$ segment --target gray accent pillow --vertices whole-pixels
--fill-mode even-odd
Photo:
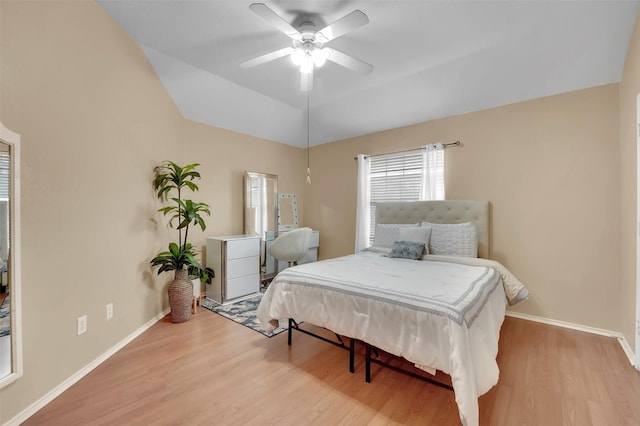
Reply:
[[[388,257],[393,258],[402,258],[416,260],[420,259],[426,250],[425,243],[409,241],[395,241],[392,249]]]

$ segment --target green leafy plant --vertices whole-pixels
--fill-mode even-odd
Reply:
[[[209,268],[197,267],[192,265],[188,267],[188,274],[190,279],[195,279],[197,278],[206,283],[211,283],[211,279],[216,276],[213,269]]]
[[[192,245],[187,243],[185,246],[179,246],[172,241],[169,245],[169,251],[165,251],[158,254],[151,262],[152,266],[161,266],[158,270],[158,274],[166,271],[181,270],[187,265],[191,268],[196,268],[200,265],[195,258]]]
[[[211,216],[210,207],[205,203],[199,203],[183,198],[183,191],[187,189],[193,192],[200,190],[194,180],[200,178],[200,174],[196,169],[199,165],[198,163],[190,164],[182,167],[171,161],[166,161],[154,169],[155,175],[153,183],[158,199],[173,203],[157,210],[165,216],[169,216],[169,226],[178,231],[178,243],[170,242],[168,251],[163,251],[151,260],[151,266],[159,266],[158,274],[167,271],[181,271],[186,269],[190,275],[207,282],[214,276],[214,271],[210,268],[204,268],[196,259],[193,247],[188,241],[189,230],[190,226],[199,226],[203,232],[207,227],[202,215]],[[170,197],[174,192],[176,196]]]

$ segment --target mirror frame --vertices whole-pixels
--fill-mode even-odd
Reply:
[[[278,224],[277,220],[278,208],[278,176],[274,174],[260,173],[258,172],[246,171],[244,175],[244,228],[244,233],[247,234],[247,225],[251,219],[249,209],[246,207],[251,205],[251,186],[250,182],[252,178],[270,179],[274,181],[274,190],[272,195],[274,200],[273,223],[272,224],[274,232],[277,232],[277,228]],[[266,236],[261,234],[261,239],[265,240]]]
[[[277,273],[277,261],[268,253],[268,247],[272,241],[276,238],[278,230],[278,221],[277,217],[278,213],[278,176],[275,174],[271,174],[249,171],[245,171],[244,176],[244,225],[243,230],[245,234],[258,235],[250,232],[254,230],[249,228],[248,224],[251,222],[252,216],[248,207],[252,205],[251,200],[251,181],[255,179],[264,180],[269,180],[273,182],[273,192],[269,188],[267,196],[272,198],[274,205],[271,214],[273,218],[267,228],[260,237],[261,241],[260,248],[260,278],[262,282],[271,278]]]
[[[278,231],[285,231],[298,228],[299,224],[298,219],[297,203],[297,199],[296,194],[280,193],[278,195],[278,221],[277,225]],[[293,223],[282,223],[281,216],[282,218],[281,211],[282,205],[287,203],[281,203],[280,200],[286,200],[291,200],[291,214]]]
[[[20,236],[20,135],[8,129],[0,121],[0,142],[9,145],[11,174],[10,179],[9,226],[10,236],[9,274],[8,275],[11,291],[10,321],[11,325],[11,372],[6,376],[0,378],[0,388],[4,387],[18,379],[23,375],[22,355],[21,300],[21,264],[20,255],[21,251]]]

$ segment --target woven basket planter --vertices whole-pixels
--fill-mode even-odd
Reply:
[[[193,283],[188,279],[188,275],[186,270],[181,271],[176,271],[174,280],[169,284],[168,291],[169,301],[171,312],[172,322],[177,323],[181,323],[189,320],[191,316],[191,312],[193,299]]]

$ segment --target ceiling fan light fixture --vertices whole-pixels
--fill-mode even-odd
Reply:
[[[326,62],[330,54],[330,50],[327,48],[316,48],[311,52],[311,56],[313,60],[313,63],[318,67],[322,67]]]
[[[285,19],[263,3],[253,3],[249,7],[252,11],[273,25],[292,40],[293,46],[274,51],[244,62],[240,64],[243,68],[248,68],[281,58],[289,55],[292,61],[303,75],[301,79],[301,87],[304,92],[305,82],[310,81],[315,67],[322,67],[327,60],[365,75],[371,73],[373,69],[372,65],[358,59],[340,51],[325,47],[324,44],[368,23],[368,17],[361,10],[355,10],[332,23],[319,30],[316,27],[317,21],[315,14],[307,14],[300,12],[295,22],[299,22],[295,28]]]
[[[305,56],[300,66],[300,72],[302,73],[309,74],[313,73],[314,63],[310,55],[305,55]]]
[[[305,51],[300,47],[296,47],[292,52],[290,56],[292,61],[294,65],[300,66],[302,65],[306,55]]]

